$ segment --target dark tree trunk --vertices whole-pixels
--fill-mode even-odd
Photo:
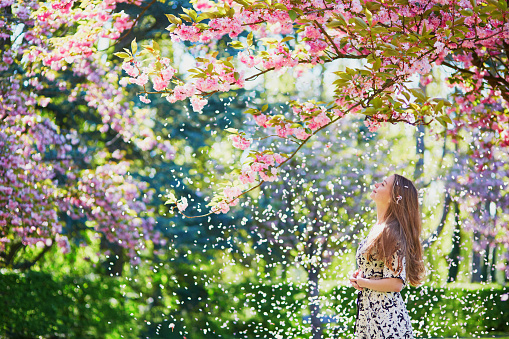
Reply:
[[[116,246],[113,247],[114,259],[114,264],[110,266],[112,270],[108,272],[110,275],[115,276],[122,276],[123,272],[124,262],[125,264],[125,258],[122,247],[116,245]],[[111,262],[112,258],[110,255],[110,260]]]
[[[492,252],[491,269],[491,282],[496,282],[496,277],[497,253],[497,246],[494,246]]]
[[[482,281],[481,260],[481,255],[473,249],[472,252],[472,274],[471,281],[472,283],[476,282],[480,282]],[[474,243],[478,242],[480,239],[480,234],[478,231],[474,231]]]
[[[509,283],[509,275],[507,274],[505,270],[504,271],[504,280],[503,280],[506,284]],[[504,261],[505,263],[506,268],[509,264],[509,260],[505,259],[507,260]]]
[[[484,282],[488,282],[488,276],[490,272],[489,268],[490,266],[490,262],[489,258],[490,252],[490,246],[488,242],[484,251],[483,255],[483,259],[481,269],[481,281]]]
[[[461,245],[461,227],[459,217],[459,206],[458,202],[454,202],[455,227],[453,232],[452,241],[452,247],[451,251],[449,255],[450,264],[449,269],[448,278],[447,282],[452,282],[456,281],[459,268],[460,257]]]
[[[416,152],[418,160],[415,166],[414,175],[414,180],[418,180],[421,176],[423,174],[424,158],[425,145],[424,142],[425,130],[425,126],[421,124],[417,126],[415,137],[416,141]],[[426,94],[426,86],[423,86],[422,83],[419,83],[419,88]]]
[[[106,275],[111,276],[122,276],[123,272],[123,267],[125,263],[125,256],[123,252],[123,248],[117,244],[108,242],[104,237],[101,240],[101,249],[110,251],[109,257],[103,262],[103,266],[106,271]]]
[[[425,132],[425,128],[422,124],[417,126],[416,135],[416,152],[418,157],[418,161],[416,165],[415,164],[414,176],[414,180],[416,180],[420,178],[423,173],[424,159],[424,152],[425,148],[424,141]]]
[[[309,288],[309,296],[310,308],[311,324],[312,332],[311,339],[321,339],[323,335],[323,331],[320,318],[319,317],[320,310],[319,299],[319,276],[320,270],[319,266],[315,265],[310,265],[308,276]]]
[[[4,258],[4,263],[5,267],[11,267],[14,265],[14,261],[15,257],[19,250],[20,250],[25,247],[24,246],[20,241],[19,243],[15,243],[10,247],[8,252],[1,254]]]
[[[439,237],[445,225],[446,220],[449,212],[450,204],[452,200],[451,196],[447,190],[446,192],[444,204],[444,205],[441,219],[437,227],[433,233],[424,241],[422,243],[423,248],[426,249],[430,247]]]

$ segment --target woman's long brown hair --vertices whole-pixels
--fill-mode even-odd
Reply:
[[[411,181],[404,177],[394,173],[394,179],[391,196],[391,200],[382,222],[385,224],[382,232],[371,241],[369,241],[368,246],[364,254],[367,259],[373,254],[373,257],[378,260],[383,260],[386,267],[392,268],[391,263],[392,257],[396,251],[405,255],[406,261],[406,275],[407,279],[411,285],[416,286],[420,285],[424,279],[425,269],[422,254],[423,251],[420,239],[422,227],[420,211],[418,200],[418,194],[417,190]],[[402,270],[402,256],[399,254],[398,272]]]

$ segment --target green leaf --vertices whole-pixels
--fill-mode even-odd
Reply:
[[[422,89],[418,88],[412,88],[414,89],[410,89],[410,92],[416,97],[418,101],[425,102],[426,100],[426,96]]]
[[[372,14],[366,7],[365,14],[366,12],[366,17],[370,25],[371,25],[372,21]]]
[[[376,113],[377,112],[376,108],[372,107],[369,107],[367,108],[362,112],[366,115],[372,115]]]
[[[333,21],[327,24],[327,27],[331,28],[340,27],[344,25],[344,23],[340,21],[334,20],[336,21]]]
[[[232,128],[228,128],[224,131],[230,132],[228,133],[238,134],[239,130],[238,132],[238,129]]]
[[[378,71],[381,67],[381,64],[382,62],[380,58],[376,58],[375,61],[375,63],[373,65],[373,69],[374,71]]]
[[[120,58],[125,58],[123,59],[130,57],[130,55],[124,52],[116,52],[118,53],[114,53],[114,55]]]
[[[294,11],[300,15],[303,15],[304,13],[305,12],[301,9],[296,7],[292,9],[294,10]]]
[[[219,15],[215,12],[204,12],[206,13],[201,13],[197,20],[198,21],[200,21],[204,19],[210,19],[217,18]]]
[[[177,25],[181,25],[182,24],[182,20],[179,18],[175,16],[170,14],[166,14],[167,17],[170,22]]]
[[[346,73],[347,73],[353,76],[354,75],[356,75],[357,71],[357,70],[352,69],[348,67],[345,68]]]
[[[158,43],[154,40],[152,41],[152,45],[154,49],[155,50],[160,52],[160,47]]]
[[[177,200],[174,194],[172,193],[171,193],[168,195],[168,199],[165,203],[165,205],[170,204],[174,204],[178,201]]]
[[[382,99],[379,97],[377,97],[372,100],[373,107],[374,106],[376,108],[381,108],[382,106]]]
[[[387,33],[387,29],[385,27],[379,26],[375,26],[371,28],[371,31],[376,34],[380,34],[382,33],[386,34]]]
[[[398,51],[391,49],[387,49],[383,51],[383,55],[387,57],[388,56],[399,56],[400,53]]]
[[[135,39],[131,42],[131,47],[132,53],[134,56],[135,52],[136,54],[137,48],[136,38],[133,38]]]
[[[361,26],[363,29],[367,29],[368,27],[368,26],[364,20],[358,17],[355,17],[354,19],[357,25]]]
[[[253,108],[250,108],[246,110],[245,109],[244,113],[249,114],[254,114],[259,115],[256,113],[260,113],[259,112],[258,110]]]
[[[262,108],[261,111],[263,112],[267,110],[269,106],[267,105],[269,104],[265,104]]]
[[[177,28],[177,25],[173,24],[172,24],[167,27],[165,29],[173,33]]]
[[[235,2],[240,4],[245,7],[249,7],[250,5],[250,3],[246,1],[242,0],[232,0]]]
[[[298,15],[294,10],[290,10],[288,13],[292,21],[296,21],[295,20],[298,16]]]
[[[450,124],[452,124],[452,121],[448,115],[442,115],[441,118],[446,122]]]
[[[253,32],[250,32],[248,35],[247,40],[247,44],[250,46],[254,45],[253,44]]]
[[[236,49],[243,49],[244,47],[244,45],[239,41],[234,41],[229,43],[230,46]]]
[[[350,83],[350,81],[348,80],[342,79],[338,79],[334,81],[333,84],[339,87],[343,87]]]
[[[439,101],[436,105],[435,107],[435,111],[436,113],[440,113],[441,112],[444,105],[443,101]]]
[[[194,10],[190,9],[182,8],[185,13],[193,20],[196,21],[197,17],[197,13]]]
[[[180,17],[186,21],[187,21],[192,23],[193,21],[191,17],[187,15],[184,14],[180,14]]]
[[[473,15],[473,11],[470,9],[463,9],[465,10],[461,10],[460,13],[465,16],[471,16]]]
[[[284,38],[280,41],[282,42],[286,42],[294,39],[294,37],[292,36],[288,36]]]
[[[443,120],[442,116],[437,117],[435,119],[442,125],[447,128],[447,123]]]
[[[345,24],[347,23],[347,21],[343,14],[339,13],[335,13],[335,15],[334,13],[335,17],[339,19],[339,21],[342,21],[344,25]]]

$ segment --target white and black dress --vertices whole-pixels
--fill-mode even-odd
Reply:
[[[399,292],[380,292],[366,288],[359,292],[357,302],[358,312],[356,322],[356,334],[358,339],[412,339],[414,338],[409,315],[404,300]],[[398,262],[400,253],[396,252],[393,256],[392,266],[393,270],[385,266],[383,260],[376,260],[370,255],[370,260],[366,260],[363,254],[366,249],[367,238],[362,240],[356,253],[356,258],[357,264],[366,279],[375,277],[384,278],[388,278],[393,277],[402,279],[405,287],[406,281],[405,257],[402,258],[402,269],[399,275],[394,272],[399,272]]]

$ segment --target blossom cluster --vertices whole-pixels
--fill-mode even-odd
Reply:
[[[124,31],[132,27],[133,21],[125,12],[115,13],[114,11],[117,3],[127,2],[140,5],[141,0],[118,0],[114,1],[90,1],[86,7],[73,6],[74,1],[67,1],[64,6],[60,1],[52,1],[38,8],[33,14],[37,18],[36,33],[41,33],[54,31],[73,22],[78,23],[73,33],[68,35],[64,38],[56,38],[50,39],[50,46],[41,45],[30,50],[29,59],[40,59],[53,70],[58,70],[70,63],[81,60],[85,57],[90,57],[97,52],[97,43],[100,38],[104,38],[112,40],[118,39]]]
[[[373,67],[357,72],[347,72],[337,83],[337,99],[342,100],[346,110],[357,107],[360,103],[367,104],[378,93],[394,91],[398,84],[403,84],[407,78],[415,74],[425,75],[430,72],[432,63],[440,64],[448,54],[461,47],[477,47],[480,54],[484,48],[498,44],[498,36],[507,34],[501,21],[488,19],[487,24],[477,28],[477,10],[470,2],[450,3],[435,1],[397,6],[376,6],[358,1],[340,1],[332,4],[307,1],[296,3],[284,1],[266,7],[252,6],[239,2],[213,6],[208,1],[202,5],[196,3],[195,7],[198,12],[190,11],[185,21],[170,15],[170,35],[174,41],[187,41],[200,44],[208,44],[227,35],[234,40],[231,45],[241,50],[233,60],[224,61],[213,54],[207,55],[207,61],[198,66],[194,71],[202,75],[187,83],[197,87],[198,95],[229,91],[229,85],[239,82],[240,66],[258,70],[252,76],[246,73],[245,80],[255,78],[257,74],[289,68],[297,69],[304,65],[313,65],[343,58],[366,59]],[[384,121],[400,119],[401,112],[390,110],[371,116],[369,126],[373,131]],[[462,21],[467,29],[459,31],[457,39],[453,42],[447,35],[449,25]],[[287,128],[282,126],[278,129],[280,135],[288,136]],[[247,41],[243,40],[241,32],[249,32]],[[216,72],[217,65],[223,68],[223,72]],[[211,19],[207,24],[202,23],[203,18]],[[299,132],[300,139],[304,139],[304,134]],[[295,31],[299,32],[296,37],[291,35]],[[282,40],[279,36],[289,34]],[[428,32],[437,32],[432,37]]]
[[[156,150],[168,158],[173,157],[175,150],[168,140],[157,141],[152,129],[134,128],[142,125],[147,118],[143,110],[134,112],[124,98],[123,89],[118,87],[118,70],[107,65],[96,48],[100,38],[116,39],[120,33],[131,27],[133,20],[124,13],[115,13],[116,3],[123,1],[89,2],[87,7],[76,6],[74,1],[52,1],[45,3],[18,0],[0,2],[1,9],[8,7],[9,16],[0,15],[0,37],[4,42],[0,68],[6,80],[0,82],[0,149],[0,244],[0,252],[17,243],[44,248],[57,244],[65,254],[71,249],[65,230],[67,218],[88,218],[97,234],[103,233],[108,240],[124,247],[133,262],[139,261],[138,250],[143,249],[145,240],[159,241],[158,233],[153,229],[154,221],[147,214],[146,201],[142,201],[141,196],[151,194],[146,185],[127,176],[127,163],[113,163],[87,171],[80,171],[74,161],[83,161],[89,164],[93,151],[81,145],[77,130],[67,130],[56,125],[44,109],[54,110],[52,93],[69,93],[65,100],[85,102],[90,110],[98,113],[104,123],[97,128],[104,134],[111,128],[126,141],[132,141],[143,150]],[[76,85],[59,75],[63,71],[83,80]],[[55,38],[57,30],[68,31],[68,35],[62,38]],[[110,157],[121,160],[124,153],[116,150]],[[16,31],[17,40],[12,39]],[[46,90],[52,87],[57,91]]]
[[[63,171],[62,167],[63,163],[56,163],[56,171],[40,161],[44,150],[51,145],[59,150],[59,154],[65,153],[63,140],[56,138],[51,129],[51,123],[47,120],[41,124],[35,123],[35,116],[23,115],[25,116],[8,116],[0,126],[0,147],[3,151],[0,156],[0,251],[4,250],[6,244],[19,241],[24,245],[36,245],[40,246],[51,245],[53,238],[62,231],[62,225],[57,215],[57,209],[60,205],[55,196],[59,190],[53,181],[56,172]],[[33,144],[32,137],[36,138],[38,145]],[[25,135],[18,139],[17,135]]]
[[[147,183],[135,180],[127,174],[129,167],[129,163],[122,161],[117,163],[108,163],[93,170],[85,170],[78,175],[75,190],[71,190],[70,195],[63,197],[66,203],[64,211],[72,218],[77,219],[85,217],[88,222],[96,231],[104,235],[109,242],[114,243],[128,250],[127,254],[133,264],[140,263],[139,251],[145,248],[145,241],[157,239],[164,242],[154,229],[155,221],[153,217],[144,217],[148,212],[146,203],[150,201],[154,190],[148,190]]]

